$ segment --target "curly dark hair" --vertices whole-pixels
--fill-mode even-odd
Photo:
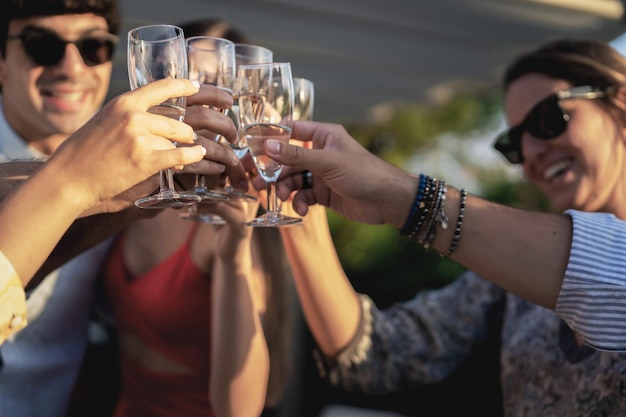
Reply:
[[[0,52],[5,55],[9,24],[12,20],[40,16],[47,16],[69,14],[93,13],[104,18],[107,22],[109,32],[117,35],[121,24],[121,15],[118,0],[3,0],[3,7],[4,11],[0,15]]]

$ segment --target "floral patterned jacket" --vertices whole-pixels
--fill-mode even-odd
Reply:
[[[347,390],[381,394],[441,381],[455,371],[475,349],[495,334],[499,343],[500,381],[505,417],[626,416],[626,353],[598,351],[577,343],[575,335],[553,311],[533,304],[507,293],[469,270],[452,283],[441,289],[420,292],[412,300],[396,304],[385,310],[378,310],[367,296],[361,295],[363,311],[361,326],[353,342],[336,359],[324,358],[316,351],[320,374],[334,384]],[[498,317],[499,328],[493,329],[493,317]]]

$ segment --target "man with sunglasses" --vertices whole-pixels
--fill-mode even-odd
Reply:
[[[0,156],[5,160],[46,159],[71,134],[86,123],[101,107],[107,95],[112,71],[112,60],[121,18],[117,0],[100,0],[91,2],[49,1],[10,1],[0,19],[0,71],[2,87],[2,113],[0,117]],[[4,363],[0,371],[0,416],[65,416],[73,387],[87,343],[86,333],[88,316],[98,265],[108,246],[106,241],[79,255],[48,275],[37,288],[29,293],[28,304],[29,326],[1,346],[0,351]]]
[[[0,122],[0,161],[8,161],[0,165],[0,197],[16,185],[9,178],[30,174],[42,162],[16,162],[27,160],[44,161],[73,133],[87,122],[101,108],[108,92],[112,69],[112,61],[120,20],[118,0],[10,0],[3,3],[3,11],[0,15],[0,83],[2,87]],[[118,211],[120,207],[78,223],[63,239],[45,265],[31,282],[33,289],[38,281],[42,283],[28,294],[28,326],[0,347],[0,416],[22,417],[65,417],[87,343],[88,320],[99,266],[111,240],[106,239],[132,221],[151,214],[134,207]],[[226,148],[200,138],[207,151],[207,156],[194,169],[210,174],[222,173],[225,165],[236,166],[239,160]],[[224,134],[234,141],[236,132],[231,120],[219,114],[210,121],[198,114],[203,106],[197,106],[200,110],[189,112],[186,122],[194,119],[201,127]],[[228,95],[201,89],[194,100],[227,107]],[[128,207],[123,195],[115,204]],[[244,178],[243,172],[236,174],[238,181]],[[116,173],[103,173],[103,179]]]

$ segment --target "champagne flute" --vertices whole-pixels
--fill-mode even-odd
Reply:
[[[269,63],[273,62],[273,51],[265,47],[258,45],[242,43],[235,43],[235,49],[236,63],[237,67],[240,65],[263,63]]]
[[[216,86],[232,95],[236,73],[235,64],[235,45],[232,41],[218,37],[196,36],[187,39],[187,52],[189,67],[189,79],[197,81],[201,84],[208,84]],[[206,175],[197,174],[193,192],[201,197],[200,205],[220,201],[230,200],[229,196],[225,193],[209,189],[206,185]],[[224,220],[218,215],[209,213],[200,213],[198,205],[192,205],[178,217],[182,219],[214,224],[225,224]],[[229,109],[212,109],[227,114]],[[219,141],[221,135],[216,135],[214,140]]]
[[[267,157],[263,149],[263,143],[268,139],[276,139],[286,142],[290,141],[293,121],[293,83],[290,63],[267,63],[259,64],[240,65],[238,69],[237,84],[242,138],[247,142],[249,151],[261,176],[268,183],[267,202],[267,211],[246,224],[255,227],[273,227],[300,223],[303,219],[286,216],[280,211],[276,189],[276,182],[282,170],[282,165]]]
[[[273,59],[273,52],[269,49],[259,45],[240,43],[235,43],[235,58],[236,68],[243,64],[271,63]],[[242,137],[242,132],[239,122],[239,111],[238,98],[236,92],[233,95],[234,102],[231,108],[231,117],[238,128],[239,132],[239,140],[234,143],[228,143],[228,144],[240,160],[248,153],[248,146],[246,141]],[[228,196],[234,199],[240,199],[256,201],[256,197],[238,190],[231,186],[227,177],[224,190]],[[234,91],[238,91],[236,87]]]
[[[293,120],[313,120],[314,106],[314,83],[308,79],[300,77],[293,77],[294,89],[294,103]],[[304,142],[293,139],[289,142],[299,146],[303,146],[309,148],[311,147],[311,142]],[[282,201],[277,202],[282,211]]]
[[[185,40],[182,28],[170,25],[150,25],[133,29],[128,32],[127,62],[130,88],[134,89],[156,80],[168,78],[188,78],[188,67]],[[174,187],[173,170],[168,169],[160,172],[160,188],[158,193],[135,201],[137,207],[158,209],[166,207],[179,207],[200,202],[200,197],[193,193],[176,191]],[[186,97],[179,97],[170,99],[149,109],[150,112],[183,121],[186,107]]]

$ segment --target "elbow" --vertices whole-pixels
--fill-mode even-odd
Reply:
[[[252,374],[238,375],[228,381],[226,378],[215,378],[221,379],[221,383],[214,381],[210,381],[209,400],[216,417],[259,417],[262,413],[265,407],[267,395],[269,370],[268,366],[256,366]]]
[[[222,395],[215,393],[211,389],[211,403],[214,414],[217,417],[259,417],[263,412],[265,405],[265,390],[262,390],[264,395],[259,395],[259,393],[250,393],[253,394],[237,398],[232,398],[227,395]]]

